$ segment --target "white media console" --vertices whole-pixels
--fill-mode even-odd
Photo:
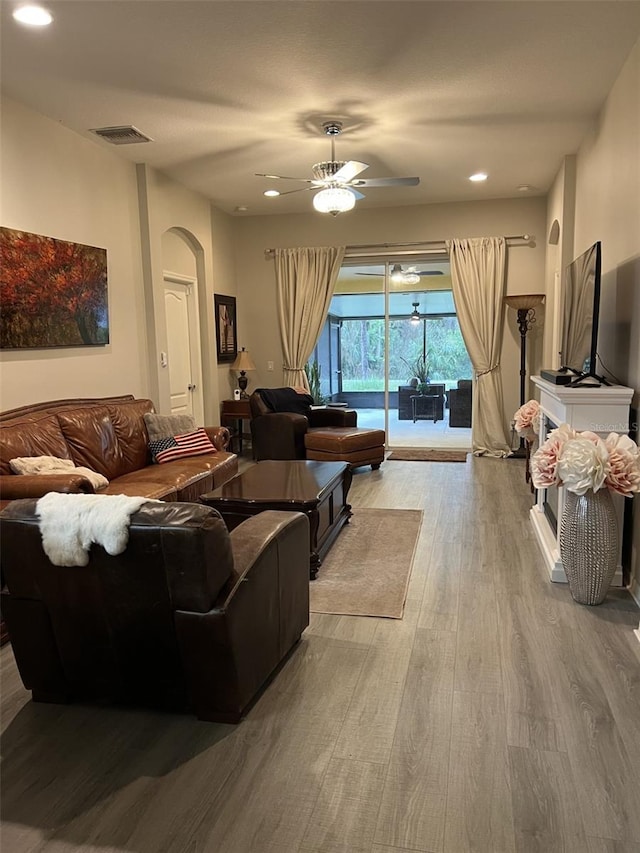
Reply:
[[[579,387],[570,387],[553,384],[535,375],[531,380],[539,390],[542,414],[539,437],[540,444],[546,439],[548,421],[557,426],[565,422],[578,431],[589,430],[605,437],[611,432],[628,434],[630,406],[634,390],[623,386]],[[557,492],[556,512],[557,524],[555,529],[545,510],[545,490],[538,490],[536,503],[531,510],[531,520],[548,569],[551,581],[567,582],[560,555],[559,540],[560,520],[564,506],[564,487],[558,487]],[[624,500],[622,496],[614,494],[613,498],[618,516],[619,539],[618,548],[618,564],[613,583],[620,586],[622,582],[621,549]]]

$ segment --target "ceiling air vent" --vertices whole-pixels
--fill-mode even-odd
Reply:
[[[152,139],[133,126],[116,126],[93,129],[90,131],[109,142],[116,145],[120,145],[138,143],[144,143],[153,141]]]

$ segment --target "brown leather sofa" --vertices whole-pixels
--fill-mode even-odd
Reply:
[[[174,711],[194,711],[199,719],[236,723],[300,637],[309,621],[308,520],[302,513],[266,511],[245,521],[230,533],[215,509],[192,503],[146,503],[130,518],[129,541],[124,553],[112,557],[100,546],[92,545],[86,567],[54,566],[45,555],[35,511],[37,500],[15,500],[0,515],[4,587],[1,598],[20,675],[35,702],[85,701],[149,706]]]
[[[218,487],[235,475],[238,469],[237,456],[226,451],[229,441],[229,431],[223,427],[206,427],[206,432],[216,449],[215,453],[180,459],[160,465],[152,464],[144,415],[155,411],[152,401],[126,396],[54,401],[17,408],[0,414],[0,497],[5,505],[8,500],[30,497],[38,498],[50,491],[93,493],[95,488],[80,474],[15,475],[10,468],[10,460],[19,457],[48,456],[72,460],[76,466],[89,468],[105,476],[110,483],[98,493],[132,495],[168,501],[197,501],[200,495]]]

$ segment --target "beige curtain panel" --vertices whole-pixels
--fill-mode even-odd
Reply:
[[[275,249],[275,265],[279,322],[284,356],[284,383],[289,386],[309,388],[304,368],[316,344],[327,316],[329,307],[345,251],[345,247]]]
[[[503,396],[501,370],[499,360],[503,337],[506,245],[505,238],[490,238],[454,239],[446,242],[450,260],[453,296],[461,332],[473,366],[475,375],[472,408],[472,450],[474,454],[504,457],[509,455],[510,449],[503,421]]]

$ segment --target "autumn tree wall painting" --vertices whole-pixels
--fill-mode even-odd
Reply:
[[[107,258],[105,249],[78,244],[17,230],[0,227],[0,348],[9,349],[105,345],[109,342],[107,290]]]

